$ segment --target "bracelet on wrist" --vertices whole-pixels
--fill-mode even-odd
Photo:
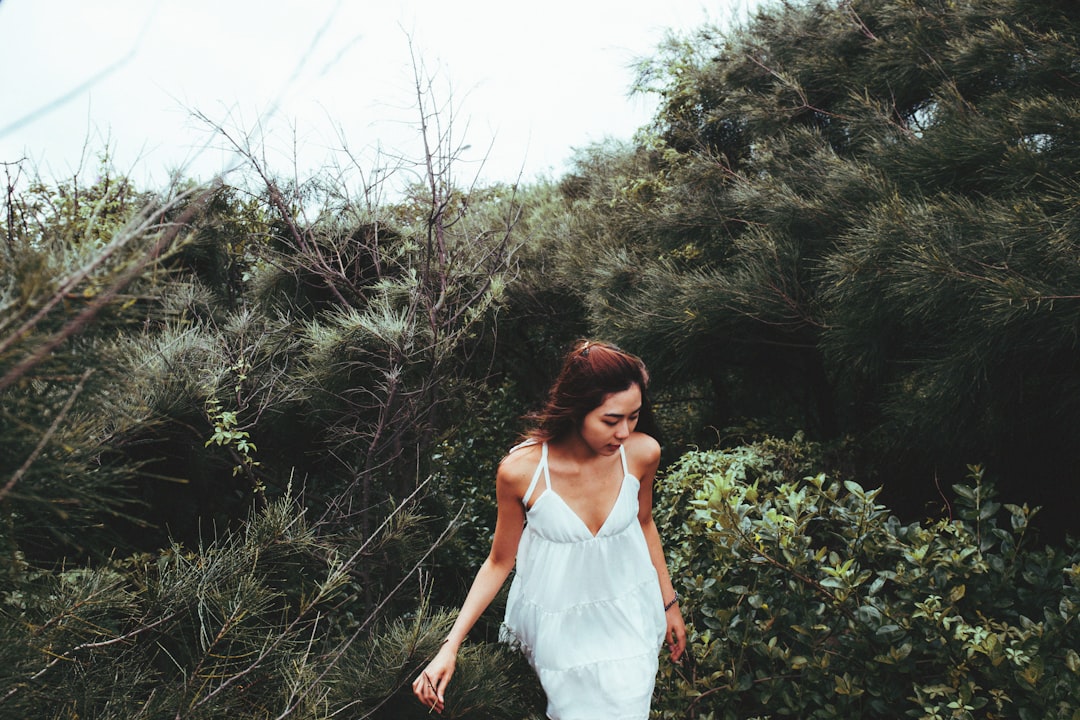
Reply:
[[[664,605],[664,611],[666,612],[671,608],[678,603],[679,599],[679,595],[677,591],[674,591],[674,595],[672,599]]]

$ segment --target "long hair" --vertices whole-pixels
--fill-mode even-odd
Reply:
[[[642,397],[642,404],[636,429],[659,439],[659,434],[654,414],[647,393],[649,377],[646,367],[641,359],[608,343],[591,340],[578,340],[565,357],[559,374],[549,390],[546,401],[540,410],[527,416],[534,427],[525,433],[525,438],[540,442],[561,440],[579,429],[586,415],[602,404],[606,396],[629,389],[634,383],[639,387]]]

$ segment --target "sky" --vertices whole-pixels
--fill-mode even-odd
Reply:
[[[656,99],[629,95],[635,59],[651,56],[668,32],[684,33],[708,23],[724,26],[743,16],[752,0],[547,0],[521,3],[489,0],[0,0],[0,162],[27,164],[45,177],[64,178],[92,173],[99,155],[108,149],[114,168],[145,184],[164,183],[173,171],[202,181],[237,165],[224,134],[253,149],[273,173],[303,178],[328,166],[358,168],[369,178],[380,168],[397,167],[392,157],[422,158],[413,68],[421,65],[431,84],[425,99],[461,150],[457,174],[495,182],[560,176],[575,149],[609,138],[627,139],[653,115]]]

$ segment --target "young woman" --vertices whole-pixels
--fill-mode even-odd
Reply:
[[[685,627],[652,514],[652,486],[660,455],[652,412],[646,394],[648,374],[641,360],[606,343],[580,341],[568,355],[531,432],[501,461],[496,480],[498,515],[491,551],[476,577],[457,618],[439,652],[412,684],[419,701],[441,713],[459,646],[516,565],[517,570],[508,596],[503,638],[520,646],[538,675],[548,699],[547,714],[551,720],[647,720],[661,646],[666,639],[673,662],[679,660],[685,648]]]

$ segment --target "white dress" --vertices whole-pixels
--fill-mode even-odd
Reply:
[[[546,486],[526,514],[527,521],[516,557],[516,573],[509,591],[502,639],[520,646],[539,677],[548,699],[547,716],[552,720],[647,720],[658,666],[658,654],[667,630],[660,585],[638,517],[638,479],[627,470],[625,451],[620,447],[623,475],[617,500],[596,536],[551,486],[545,442],[539,464],[523,500],[527,506],[542,473]]]

